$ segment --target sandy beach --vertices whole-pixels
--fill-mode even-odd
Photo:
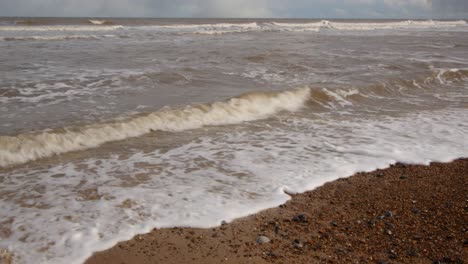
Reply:
[[[417,165],[396,164],[387,169],[366,173],[359,173],[353,176],[328,183],[312,191],[292,196],[289,202],[281,206],[210,229],[177,228],[154,230],[150,234],[139,235],[106,251],[97,253],[88,260],[86,264],[123,263],[465,263],[468,258],[468,235],[466,224],[468,220],[467,194],[468,159],[461,159],[450,163],[433,163],[429,166]]]

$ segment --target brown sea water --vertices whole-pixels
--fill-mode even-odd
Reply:
[[[283,191],[300,192],[312,189],[328,181],[351,175],[355,172],[384,167],[395,161],[422,163],[445,161],[468,156],[468,26],[465,21],[333,20],[231,19],[186,19],[0,18],[0,248],[12,253],[18,263],[80,263],[93,252],[156,227],[179,226],[210,227],[284,202],[290,197]]]

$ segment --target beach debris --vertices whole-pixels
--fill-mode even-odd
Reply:
[[[256,238],[256,242],[259,244],[263,244],[268,243],[271,241],[268,237],[264,236],[259,236]]]
[[[304,214],[299,214],[295,216],[294,216],[292,220],[295,222],[302,223],[308,223],[307,216]]]

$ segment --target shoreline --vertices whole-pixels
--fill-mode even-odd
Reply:
[[[156,229],[147,234],[138,235],[128,241],[121,242],[107,250],[96,253],[87,260],[85,264],[130,263],[321,263],[462,263],[468,259],[468,177],[468,159],[464,158],[447,163],[432,163],[428,165],[410,165],[398,163],[387,168],[365,173],[358,173],[350,177],[336,180],[304,193],[292,195],[292,199],[277,208],[271,208],[218,227],[209,229],[191,228],[178,228]]]

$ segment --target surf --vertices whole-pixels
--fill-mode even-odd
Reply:
[[[54,131],[31,134],[22,134],[15,136],[0,136],[0,166],[4,167],[19,164],[38,159],[68,152],[82,150],[97,147],[105,143],[144,135],[153,131],[164,131],[175,132],[198,128],[211,125],[224,125],[256,120],[265,118],[281,111],[296,111],[302,107],[309,98],[311,88],[300,88],[300,89],[278,92],[257,92],[249,93],[223,101],[207,104],[191,105],[179,108],[166,107],[156,112],[142,114],[126,120],[97,124],[88,125],[83,127],[65,128]]]

